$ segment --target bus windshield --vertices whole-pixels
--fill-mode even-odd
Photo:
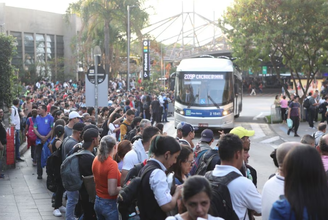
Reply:
[[[182,104],[189,106],[201,106],[205,107],[225,105],[233,101],[233,74],[230,72],[222,73],[224,72],[181,72],[176,79],[176,101]]]

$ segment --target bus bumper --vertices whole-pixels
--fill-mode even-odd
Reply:
[[[234,115],[233,113],[226,116],[218,117],[190,117],[179,114],[175,112],[174,114],[175,122],[175,129],[180,122],[185,122],[190,124],[195,127],[202,128],[207,128],[228,129],[232,129],[234,126]]]

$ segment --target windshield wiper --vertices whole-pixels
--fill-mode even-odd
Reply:
[[[219,109],[220,109],[219,105],[214,101],[210,95],[207,96],[214,105]]]

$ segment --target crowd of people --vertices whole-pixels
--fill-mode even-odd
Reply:
[[[27,138],[28,144],[31,148],[31,156],[37,171],[37,179],[44,179],[43,168],[46,167],[47,188],[53,192],[53,215],[57,217],[64,215],[66,220],[84,219],[113,220],[124,219],[190,220],[205,219],[216,220],[229,219],[253,220],[255,216],[262,215],[262,219],[312,219],[323,220],[328,219],[327,203],[328,199],[328,189],[326,173],[328,169],[328,137],[325,123],[321,123],[315,135],[305,135],[300,142],[287,142],[280,145],[271,155],[278,172],[268,176],[269,180],[265,184],[261,195],[257,189],[257,170],[249,164],[251,138],[256,132],[242,127],[235,127],[227,135],[220,131],[220,137],[217,142],[212,129],[202,130],[199,143],[194,143],[195,129],[191,124],[180,122],[177,126],[176,138],[165,134],[162,123],[167,122],[166,105],[175,98],[170,93],[161,93],[153,95],[135,90],[120,95],[114,88],[109,93],[109,105],[96,111],[93,107],[86,107],[84,103],[83,86],[68,82],[65,86],[40,83],[40,88],[27,87],[27,95],[20,100],[15,98],[11,111],[11,122],[15,127],[16,147],[19,143],[19,135],[21,131]],[[3,111],[0,109],[0,149],[5,145],[5,139],[2,134],[3,124]],[[289,103],[287,117],[293,119],[293,107]],[[24,161],[16,148],[16,162]],[[293,97],[293,103],[297,103],[298,97]],[[293,131],[297,134],[296,122]]]

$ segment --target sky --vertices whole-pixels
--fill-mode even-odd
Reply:
[[[220,18],[224,11],[228,6],[232,4],[233,0],[146,0],[145,8],[153,8],[146,11],[150,14],[149,24],[152,24],[156,22],[164,19],[178,14],[182,12],[182,4],[183,6],[183,12],[193,12],[193,2],[195,2],[195,12],[211,20]],[[77,0],[0,0],[0,2],[4,2],[8,6],[27,8],[64,14],[69,4],[73,2],[77,2]],[[168,29],[158,38],[162,38],[158,41],[160,41],[167,38],[171,33],[172,36],[176,35],[169,29]],[[177,29],[181,29],[182,20],[178,19],[173,26],[173,30],[175,33]],[[200,17],[196,17],[196,27],[204,22]],[[205,35],[213,32],[214,31],[207,30]],[[159,30],[158,33],[153,34],[157,36],[163,30]]]

